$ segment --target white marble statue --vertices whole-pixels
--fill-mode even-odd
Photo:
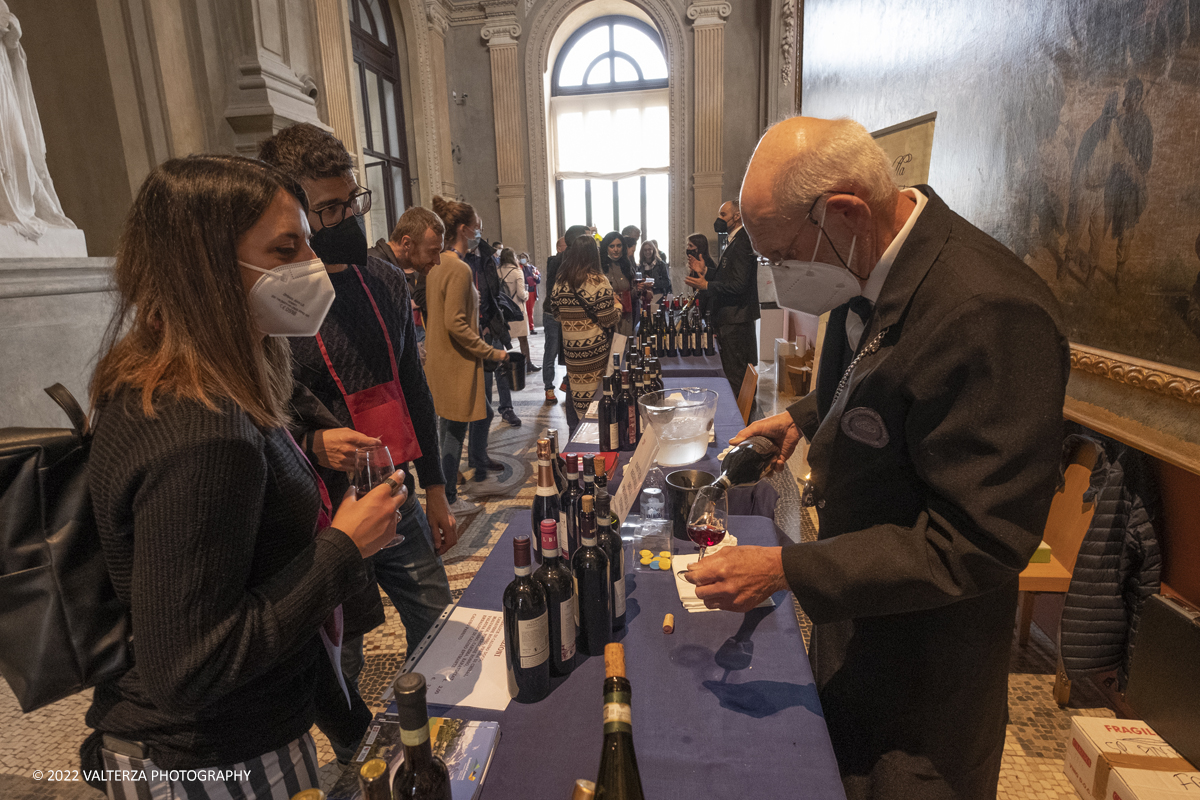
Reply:
[[[20,42],[21,30],[18,20],[11,12],[5,0],[0,0],[0,41],[3,45],[0,61],[0,226],[10,227],[30,242],[37,242],[49,228],[76,229],[75,225],[64,214],[46,166],[45,142],[29,78],[24,50]]]

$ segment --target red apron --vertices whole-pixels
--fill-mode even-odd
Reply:
[[[403,464],[420,458],[422,454],[409,413],[399,378],[392,342],[375,301],[358,267],[353,266],[371,304],[387,344],[393,380],[352,394],[348,394],[329,357],[321,335],[317,333],[316,340],[328,369],[345,401],[356,431],[380,439],[388,448],[397,467]]]

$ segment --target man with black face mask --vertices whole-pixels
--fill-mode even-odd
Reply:
[[[691,274],[685,280],[686,284],[699,290],[702,305],[710,308],[723,370],[735,394],[739,392],[747,367],[758,363],[758,347],[755,321],[759,319],[757,272],[757,257],[742,224],[738,200],[729,200],[722,205],[714,225],[716,231],[729,233],[728,244],[713,272],[709,273],[703,259],[689,256],[688,263]]]
[[[337,296],[316,338],[291,339],[294,379],[314,399],[296,410],[300,419],[292,431],[316,466],[335,504],[346,493],[355,464],[355,449],[372,444],[386,445],[408,488],[411,500],[401,509],[397,532],[404,539],[368,559],[378,583],[396,606],[406,630],[409,655],[451,601],[446,573],[439,556],[457,542],[457,528],[446,501],[433,402],[420,362],[408,288],[403,274],[385,261],[370,255],[362,215],[371,208],[370,192],[357,185],[350,158],[340,140],[314,126],[299,123],[262,142],[258,157],[297,179],[307,196],[312,249],[325,263]],[[372,716],[360,700],[349,710],[337,683],[321,695],[317,724],[329,737],[340,760],[349,761]],[[384,621],[378,592],[372,583],[363,605],[345,608],[345,639],[341,661],[348,686],[352,688],[363,665],[362,635]],[[426,494],[425,511],[416,501],[414,466]]]

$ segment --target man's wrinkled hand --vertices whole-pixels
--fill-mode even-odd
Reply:
[[[763,436],[773,441],[779,448],[779,452],[771,465],[772,473],[783,469],[788,459],[794,452],[801,438],[801,434],[790,414],[784,412],[756,421],[745,428],[729,441],[730,445],[735,445],[754,435]]]
[[[355,451],[359,448],[382,444],[381,440],[360,433],[350,428],[322,429],[315,433],[313,439],[313,454],[318,464],[323,467],[351,474],[355,469]]]
[[[738,612],[747,612],[778,591],[788,588],[783,572],[780,547],[735,546],[723,548],[690,565],[682,577],[696,585],[696,596],[708,607]]]

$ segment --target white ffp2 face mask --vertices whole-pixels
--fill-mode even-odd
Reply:
[[[820,232],[810,261],[786,260],[772,266],[779,305],[819,316],[861,294],[861,286],[853,274],[843,266],[816,261],[815,256],[822,240]],[[853,264],[853,255],[857,240],[855,235],[846,261]],[[823,231],[824,212],[819,226]]]
[[[335,291],[321,258],[284,265],[270,271],[241,261],[239,265],[264,274],[256,281],[249,294],[249,302],[254,321],[262,333],[275,337],[310,337],[316,335],[335,298]]]

